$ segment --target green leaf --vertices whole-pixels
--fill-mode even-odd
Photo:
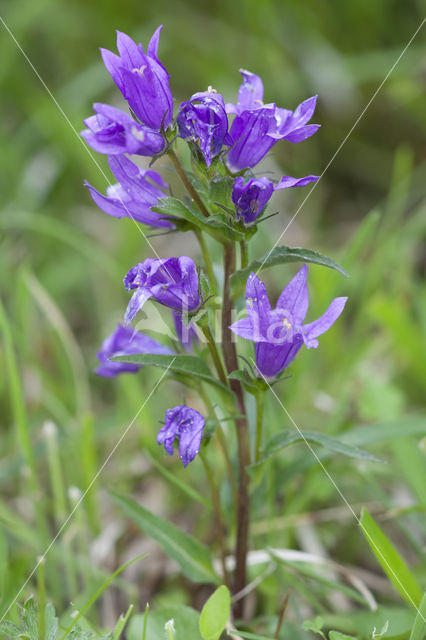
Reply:
[[[204,640],[219,640],[222,633],[225,628],[230,616],[231,608],[230,592],[226,586],[222,585],[212,594],[203,607],[200,615],[199,628]]]
[[[218,578],[213,569],[210,554],[207,548],[197,540],[174,525],[153,514],[131,499],[112,493],[113,498],[145,533],[157,541],[162,547],[166,554],[178,562],[186,576],[195,582],[203,583],[209,582],[217,583]]]
[[[300,433],[294,430],[289,430],[275,435],[268,441],[263,450],[261,458],[258,463],[251,465],[250,468],[254,468],[262,464],[269,458],[279,452],[284,448],[296,442],[303,441],[314,442],[334,452],[343,454],[352,457],[378,462],[381,462],[371,454],[352,445],[347,444],[340,440],[315,431],[304,431]]]
[[[80,608],[76,616],[72,620],[72,621],[62,636],[62,640],[67,640],[68,634],[78,628],[76,623],[82,618],[92,605],[109,585],[114,581],[114,579],[126,569],[137,561],[145,557],[148,554],[141,554],[121,566],[114,572],[107,577],[96,591],[91,596],[81,609]]]
[[[280,264],[295,262],[300,262],[316,264],[334,269],[347,277],[348,275],[344,269],[336,262],[332,259],[318,252],[309,249],[297,248],[292,248],[285,246],[276,247],[262,258],[253,261],[244,269],[238,271],[232,275],[230,280],[234,298],[242,294],[248,277],[251,272],[256,272]]]
[[[208,218],[198,211],[190,208],[178,199],[170,197],[161,200],[158,206],[152,208],[152,210],[166,217],[177,217],[206,232],[220,242],[228,242],[232,239],[237,241],[244,238],[244,234],[231,226],[225,220],[222,214],[215,214]]]
[[[248,640],[272,640],[272,638],[270,637],[265,636],[253,633],[236,630],[232,629],[232,635],[235,635]]]
[[[356,640],[353,636],[349,636],[345,634],[341,633],[337,631],[330,631],[329,636],[329,640]]]
[[[180,605],[174,605],[161,608],[150,612],[147,620],[146,631],[146,640],[166,640],[164,628],[167,621],[173,618],[176,635],[176,640],[202,640],[199,630],[199,616],[198,612],[188,606]],[[142,634],[145,622],[143,614],[134,616],[130,622],[127,633],[128,640],[145,640],[145,638]]]
[[[133,354],[135,355],[125,355],[111,358],[112,361],[123,362],[142,365],[149,365],[167,369],[172,373],[188,375],[202,380],[215,387],[225,394],[232,400],[233,396],[232,392],[223,384],[213,376],[206,363],[199,357],[192,355],[179,355],[175,356],[171,355]]]
[[[409,640],[423,640],[426,636],[426,591],[425,591],[416,616],[411,632]]]
[[[127,612],[123,615],[124,614],[120,615],[113,632],[113,640],[119,640],[120,637],[132,613],[134,606],[132,603],[128,608]]]
[[[374,520],[367,510],[363,509],[360,521],[360,527],[379,563],[400,596],[413,607],[418,608],[422,597],[422,592],[417,581],[412,573],[393,545]]]

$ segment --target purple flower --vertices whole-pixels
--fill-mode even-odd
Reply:
[[[151,39],[145,55],[141,44],[137,45],[129,36],[117,30],[117,47],[119,56],[106,49],[101,49],[102,56],[105,66],[135,114],[141,122],[158,131],[163,124],[165,129],[171,124],[173,113],[173,99],[169,84],[169,75],[158,59],[158,48],[159,38],[162,26],[159,26]]]
[[[99,103],[93,105],[95,114],[85,119],[84,123],[88,128],[82,131],[80,135],[85,138],[86,142],[97,152],[111,155],[124,153],[151,156],[158,154],[163,150],[165,143],[162,135],[149,127],[138,123],[128,114],[110,105]]]
[[[101,349],[97,355],[101,363],[95,371],[96,374],[103,377],[114,377],[122,373],[135,373],[140,369],[141,365],[109,361],[111,357],[144,353],[151,354],[159,354],[174,355],[173,351],[148,336],[128,327],[119,324],[115,331],[103,341]]]
[[[266,177],[262,177],[257,179],[253,178],[244,184],[244,179],[240,176],[235,179],[233,184],[232,199],[236,209],[237,218],[242,218],[245,225],[253,223],[261,214],[272,195],[274,191],[286,188],[293,187],[304,186],[311,182],[318,180],[318,176],[313,175],[309,175],[299,179],[293,178],[289,176],[284,176],[276,185]]]
[[[195,264],[189,257],[183,256],[178,258],[158,259],[147,259],[133,267],[124,278],[124,284],[127,290],[135,290],[126,310],[125,319],[126,324],[130,323],[137,313],[149,298],[153,297],[159,303],[181,312],[195,311],[199,307],[200,303],[198,288],[198,276]]]
[[[198,142],[205,159],[207,166],[210,166],[212,157],[218,154],[227,138],[228,126],[228,120],[223,99],[221,95],[213,91],[195,93],[189,101],[182,103],[177,117],[177,122],[179,129],[179,134],[181,138]]]
[[[159,432],[157,438],[157,443],[164,446],[166,451],[169,455],[173,455],[174,450],[173,445],[177,437],[179,440],[179,456],[185,468],[195,457],[199,453],[203,430],[205,426],[205,421],[203,416],[197,411],[185,405],[179,405],[166,411],[165,418],[165,426]]]
[[[317,96],[310,98],[299,105],[295,111],[279,108],[273,103],[263,104],[263,84],[260,77],[242,69],[243,82],[240,87],[237,104],[230,104],[226,105],[227,112],[236,115],[229,133],[231,148],[228,155],[228,166],[232,171],[237,172],[249,167],[254,167],[266,154],[278,140],[286,139],[293,143],[299,142],[313,135],[318,129],[320,125],[306,125],[314,113]]]
[[[238,335],[255,343],[256,364],[261,374],[268,378],[274,377],[288,366],[304,343],[309,348],[315,348],[319,345],[317,338],[331,327],[343,311],[347,298],[343,297],[335,298],[325,313],[319,319],[307,324],[303,324],[309,306],[307,282],[308,267],[304,265],[284,289],[278,299],[275,309],[271,308],[265,286],[255,274],[251,273],[247,281],[246,294],[246,308],[248,317],[238,321],[229,328]]]
[[[85,182],[95,203],[107,214],[117,218],[128,217],[153,227],[173,227],[173,223],[152,211],[150,207],[157,206],[159,199],[166,197],[159,187],[168,188],[159,174],[152,170],[144,170],[136,165],[123,155],[110,155],[108,159],[110,167],[119,183],[107,187],[106,196],[103,195],[86,182]]]
[[[187,351],[193,351],[194,343],[198,345],[198,335],[195,326],[193,322],[188,323],[184,323],[182,314],[174,310],[173,311],[173,317],[175,328],[179,341],[182,345]],[[187,316],[185,320],[188,320]]]

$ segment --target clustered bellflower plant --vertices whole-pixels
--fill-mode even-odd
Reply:
[[[249,543],[250,501],[248,466],[262,459],[262,405],[268,389],[286,371],[302,347],[318,348],[318,337],[331,328],[345,307],[345,296],[332,300],[328,309],[316,320],[308,319],[308,269],[305,263],[286,285],[273,308],[257,269],[250,264],[248,246],[255,236],[259,223],[266,219],[265,210],[277,190],[305,186],[319,179],[315,174],[300,178],[282,176],[274,180],[262,175],[259,163],[276,144],[299,144],[315,134],[320,126],[312,123],[317,97],[308,98],[293,110],[265,102],[261,77],[244,69],[236,103],[225,103],[223,96],[211,87],[197,92],[175,108],[169,76],[158,55],[161,27],[157,28],[146,49],[122,32],[117,33],[117,54],[102,48],[103,62],[127,104],[123,109],[95,102],[94,114],[87,118],[81,135],[95,151],[106,155],[115,181],[104,194],[85,183],[96,206],[114,218],[129,218],[148,227],[172,231],[193,232],[203,257],[200,262],[186,256],[157,256],[149,243],[144,247],[140,262],[123,274],[124,286],[129,293],[129,303],[117,328],[102,342],[96,374],[108,378],[127,373],[135,373],[151,359],[201,395],[198,408],[181,404],[168,408],[156,441],[171,456],[176,449],[185,468],[199,456],[209,471],[206,454],[210,441],[217,436],[232,477],[235,470],[229,462],[228,444],[221,424],[225,415],[234,422],[237,446],[238,487],[235,512],[235,574],[230,580],[225,560],[228,551],[220,505],[214,498],[224,580],[236,595],[246,586],[246,560]],[[138,313],[149,299],[169,313],[176,330],[175,345],[161,343],[131,326]],[[332,260],[312,251],[277,246],[264,258],[261,267],[278,264],[285,278],[283,263],[299,260],[340,268]],[[182,199],[169,196],[168,184],[152,166],[163,155],[173,164],[186,192]],[[223,248],[223,285],[218,284],[205,238],[206,234]],[[253,393],[258,404],[256,443],[251,443],[246,394]],[[235,335],[253,344],[253,357],[245,351],[248,368],[238,358]],[[246,288],[246,316],[232,323],[232,312],[239,307],[244,283]],[[222,335],[215,334],[213,319],[219,309]],[[244,598],[236,599],[235,616],[244,614]],[[183,143],[187,144],[191,165],[182,159]],[[138,156],[151,159],[142,163]]]

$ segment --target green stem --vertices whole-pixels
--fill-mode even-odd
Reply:
[[[248,265],[248,249],[247,244],[245,240],[241,240],[240,243],[240,253],[241,269],[245,269]]]
[[[217,291],[217,284],[216,279],[214,273],[212,262],[210,256],[202,231],[198,229],[193,229],[199,243],[202,254],[206,268],[209,280],[213,288]]]
[[[250,477],[247,471],[247,467],[250,463],[249,436],[243,390],[238,380],[230,379],[230,386],[236,397],[238,410],[242,417],[235,419],[238,451],[238,494],[237,517],[237,535],[235,555],[236,559],[236,565],[233,589],[235,594],[239,592],[246,586],[246,564],[248,548],[248,540],[250,509],[249,487]],[[230,289],[230,277],[235,271],[236,266],[235,253],[235,243],[230,243],[224,246],[224,287],[222,313],[222,346],[225,363],[228,374],[238,369],[237,353],[232,337],[232,333],[229,328],[232,321],[232,301]],[[244,599],[242,598],[235,603],[234,616],[240,619],[244,614]]]
[[[262,439],[263,416],[264,410],[264,392],[259,392],[256,396],[256,406],[257,410],[256,419],[256,430],[255,453],[255,462],[259,461],[261,455]]]
[[[205,453],[202,450],[199,455],[204,466],[210,487],[216,519],[217,536],[220,548],[221,559],[223,579],[226,586],[230,584],[228,572],[226,566],[226,549],[224,533],[225,529],[221,512],[219,492],[215,480],[213,472],[207,460]]]
[[[39,562],[37,576],[38,586],[37,590],[38,608],[38,636],[39,640],[45,640],[46,635],[45,616],[46,598],[45,575],[45,562],[44,558]]]
[[[21,379],[15,354],[12,332],[3,306],[0,300],[0,325],[3,335],[5,354],[5,360],[8,374],[10,389],[10,398],[18,439],[22,452],[28,474],[28,483],[34,506],[38,532],[40,536],[40,543],[43,544],[43,540],[48,539],[48,532],[47,523],[44,516],[44,502],[42,499],[42,492],[37,473],[37,468],[33,451],[25,403],[24,395],[21,383]]]
[[[229,446],[226,440],[226,438],[219,419],[207,393],[201,385],[200,387],[200,394],[208,412],[210,414],[217,420],[218,424],[216,431],[218,437],[218,441],[224,457],[225,464],[227,469],[232,490],[233,500],[235,512],[237,512],[238,498],[238,491],[231,460],[229,453]]]
[[[212,356],[219,377],[221,381],[225,386],[229,385],[228,379],[224,370],[220,356],[218,351],[209,325],[202,327],[202,330],[207,340],[210,352]]]
[[[201,199],[199,195],[191,183],[176,154],[171,148],[168,152],[168,154],[180,178],[188,192],[196,203],[199,208],[201,212],[205,217],[209,217],[209,212],[204,204]]]

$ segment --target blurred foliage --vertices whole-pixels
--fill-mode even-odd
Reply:
[[[114,48],[116,27],[145,44],[158,23],[164,23],[159,55],[170,73],[176,104],[211,84],[230,101],[238,93],[240,66],[260,74],[265,82],[266,98],[291,109],[307,96],[320,94],[316,119],[323,127],[307,144],[278,144],[262,167],[276,175],[322,173],[421,22],[425,9],[424,1],[363,0],[319,3],[314,0],[175,1],[1,0],[1,15],[17,43],[1,24],[0,181],[0,292],[7,314],[2,327],[0,393],[2,455],[0,462],[0,609],[6,610],[52,538],[161,375],[151,369],[113,381],[97,379],[92,373],[97,347],[121,317],[128,298],[120,282],[128,268],[151,253],[131,220],[116,221],[95,209],[83,185],[84,178],[103,189],[109,176],[104,157],[93,159],[77,135],[95,100],[120,104],[120,96],[101,62],[98,47]],[[327,468],[356,512],[366,503],[422,583],[426,574],[424,559],[424,403],[426,344],[426,292],[424,274],[426,123],[424,101],[426,78],[425,30],[415,39],[310,196],[281,243],[308,246],[332,256],[351,274],[349,279],[321,267],[310,267],[312,317],[318,316],[334,295],[350,295],[346,316],[322,339],[320,349],[302,353],[276,392],[300,427],[333,435],[383,428],[383,437],[362,446],[388,464],[354,461],[340,456],[328,457]],[[253,548],[275,547],[309,549],[311,543],[336,562],[359,567],[380,604],[379,611],[367,614],[365,602],[344,590],[335,575],[306,575],[299,565],[280,567],[261,582],[257,609],[263,613],[263,633],[273,633],[283,592],[292,587],[292,618],[282,630],[302,639],[301,623],[310,613],[323,616],[326,627],[367,637],[389,619],[404,638],[414,619],[397,603],[354,521],[326,476],[302,442],[269,462],[263,481],[254,492]],[[105,491],[127,492],[196,536],[212,543],[208,506],[195,518],[185,485],[196,487],[209,499],[201,465],[194,464],[185,473],[174,459],[163,460],[170,472],[165,481],[143,450],[159,457],[154,436],[171,398],[183,400],[182,387],[166,382],[155,394],[48,555],[46,569],[47,591],[58,608],[86,601],[95,584],[146,544],[112,504]],[[92,615],[111,627],[128,597],[144,606],[147,599],[200,606],[209,593],[176,579],[156,547],[151,548],[153,562],[117,581],[113,602],[103,597]],[[305,190],[277,196],[274,206],[282,213],[261,226],[251,258],[265,254],[306,197]],[[173,238],[152,238],[157,253],[198,255],[190,233]],[[272,396],[267,407],[268,436],[292,426]],[[268,271],[267,281],[275,292],[294,270],[281,267]],[[232,520],[231,490],[224,481],[223,496]],[[32,443],[34,461],[26,457],[25,437]],[[24,50],[46,87],[36,75],[18,47]],[[212,450],[219,478],[225,472]],[[168,171],[174,191],[180,189],[174,174]],[[345,601],[333,598],[338,589]]]

